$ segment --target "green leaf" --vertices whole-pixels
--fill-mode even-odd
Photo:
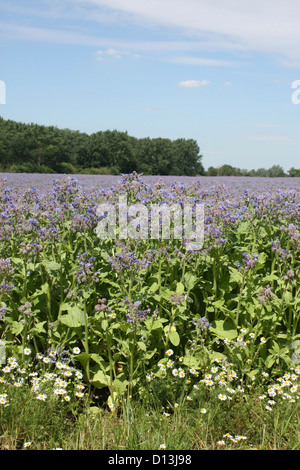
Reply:
[[[213,321],[211,327],[210,325],[209,331],[211,331],[215,333],[219,338],[223,339],[228,338],[228,339],[232,339],[236,338],[238,334],[234,322],[229,318],[228,318],[224,320],[217,320]]]
[[[144,342],[140,341],[138,341],[137,344],[140,349],[144,351],[146,351],[146,346]]]
[[[24,262],[22,258],[13,257],[9,258],[11,259],[12,263],[17,265],[18,264],[23,264]]]
[[[13,321],[10,328],[12,333],[17,336],[18,335],[22,332],[24,328],[24,324],[17,321]]]
[[[243,277],[241,273],[241,272],[234,268],[230,267],[229,266],[230,274],[230,283],[235,282],[233,283],[242,284],[242,281]]]
[[[224,299],[220,299],[216,301],[211,304],[213,305],[217,308],[219,308],[223,306],[225,302],[225,300]]]
[[[127,387],[129,384],[130,383],[126,380],[121,380],[118,378],[116,378],[113,382],[113,388],[116,393],[120,396],[122,396],[126,391]]]
[[[274,340],[272,343],[272,349],[274,353],[279,353],[280,351],[280,349],[278,343],[277,344]]]
[[[169,339],[171,343],[175,346],[178,346],[180,342],[180,338],[179,334],[175,331],[172,331],[172,329],[169,333]]]
[[[163,328],[163,325],[161,321],[159,320],[154,320],[154,322],[152,318],[148,318],[150,319],[146,319],[144,323],[146,327],[149,331],[161,329]]]
[[[275,362],[275,357],[273,356],[268,356],[265,361],[266,366],[269,368],[271,368]]]
[[[177,282],[176,293],[177,295],[181,296],[184,292],[184,286],[181,282]]]
[[[249,372],[246,372],[247,376],[251,378],[257,374],[258,372],[259,374],[259,369],[254,369]]]
[[[265,276],[263,279],[264,282],[268,283],[278,280],[279,278],[278,276],[274,274],[270,274],[270,275]]]
[[[145,355],[144,356],[144,361],[150,360],[156,353],[157,351],[156,347],[155,349],[154,349],[151,351],[147,351]]]
[[[170,289],[166,288],[162,288],[161,293],[161,298],[162,296],[165,300],[169,301],[171,300],[171,296],[173,292]]]
[[[211,362],[212,362],[218,359],[218,360],[222,359],[221,360],[226,358],[226,356],[225,355],[221,353],[216,351],[212,351],[210,355],[210,358]]]
[[[249,223],[248,221],[245,221],[241,222],[238,226],[236,230],[237,233],[240,234],[248,233],[249,231]]]
[[[188,355],[184,356],[182,363],[190,368],[195,368],[195,369],[199,368],[199,362],[194,356],[187,354]]]
[[[265,253],[260,253],[259,258],[258,256],[257,264],[264,265],[266,262],[267,258],[267,254]]]
[[[187,272],[184,277],[185,283],[186,288],[189,290],[193,289],[197,282],[197,276],[196,276],[190,272]]]
[[[288,305],[292,305],[293,303],[293,296],[291,292],[287,291],[285,292],[284,292],[283,296],[284,302]]]
[[[84,367],[88,364],[91,357],[88,353],[84,352],[83,352],[76,356],[76,360],[78,360],[82,365]]]
[[[121,287],[116,283],[108,278],[104,278],[106,277],[102,278],[101,277],[101,281],[107,284],[109,284],[109,285],[118,289]]]
[[[282,357],[281,355],[281,359],[285,362],[288,367],[293,367],[294,365],[294,363],[292,359],[287,355],[283,355]]]
[[[103,372],[99,370],[99,371],[96,372],[91,381],[91,382],[96,388],[100,389],[106,387],[108,387],[110,378],[109,376],[104,374]]]
[[[35,298],[48,293],[50,287],[48,283],[48,281],[41,286],[41,289],[38,289],[32,294],[31,299],[35,299]]]
[[[69,304],[63,304],[66,305],[61,307],[61,310],[67,310],[68,312],[69,313],[60,316],[60,322],[72,328],[77,328],[85,325],[85,317],[84,313],[79,307],[73,306],[74,307],[67,305]]]
[[[47,272],[51,275],[55,275],[61,268],[61,265],[58,263],[54,261],[49,261],[47,260],[43,263],[45,267]]]
[[[157,282],[155,282],[149,287],[148,291],[149,293],[153,293],[157,291],[159,288],[159,286]]]
[[[44,328],[44,324],[48,322],[44,321],[43,322],[39,322],[35,324],[33,328],[31,329],[31,333],[39,334],[44,333],[46,333],[46,330]]]

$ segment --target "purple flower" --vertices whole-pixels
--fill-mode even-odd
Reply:
[[[267,302],[267,299],[273,298],[275,294],[272,291],[272,287],[271,289],[270,285],[267,285],[266,287],[259,290],[260,296],[259,294],[258,301],[259,301],[264,304]]]
[[[243,257],[243,262],[245,266],[245,270],[252,269],[254,268],[259,257],[259,255],[255,254],[249,254],[246,252],[243,253],[244,259]]]
[[[7,308],[5,305],[4,307],[0,307],[0,319],[1,321],[6,313],[6,308]]]
[[[198,319],[195,319],[191,322],[195,325],[196,329],[199,329],[203,331],[203,330],[207,330],[211,325],[211,323],[204,317],[202,317]]]

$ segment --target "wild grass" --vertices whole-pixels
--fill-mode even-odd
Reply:
[[[164,449],[168,451],[177,450],[193,451],[214,450],[298,450],[300,445],[299,404],[284,402],[270,411],[265,410],[265,405],[255,392],[247,392],[238,402],[224,404],[212,399],[209,403],[205,413],[200,408],[189,408],[172,411],[167,407],[163,408],[158,406],[149,408],[139,403],[123,403],[122,409],[117,413],[113,413],[100,407],[93,405],[79,409],[75,415],[68,407],[64,409],[48,402],[38,403],[29,391],[21,394],[19,389],[10,399],[20,406],[10,406],[1,416],[1,425],[0,446],[1,450],[53,450],[57,449],[70,450],[136,450],[153,451]]]

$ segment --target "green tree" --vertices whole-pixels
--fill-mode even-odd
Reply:
[[[139,139],[129,136],[127,132],[120,132],[116,130],[99,131],[90,135],[68,129],[60,129],[56,127],[22,123],[0,118],[0,163],[3,168],[8,169],[17,164],[18,171],[46,171],[65,172],[80,171],[100,173],[103,171],[115,173],[129,173],[135,170],[146,174],[167,175],[198,175],[205,174],[199,147],[196,141],[192,139],[178,139],[174,141],[166,138],[147,138]]]
[[[223,164],[218,170],[218,176],[235,176],[236,174],[236,169],[230,165],[228,164]]]
[[[191,139],[178,139],[173,142],[173,148],[172,169],[171,174],[196,176],[197,175],[204,175],[204,168],[201,161],[203,156],[200,153],[200,149],[198,144],[195,140]]]
[[[280,165],[273,165],[268,171],[268,176],[271,177],[282,177],[286,176],[286,175],[283,169]]]
[[[255,171],[255,176],[260,177],[268,177],[269,175],[268,170],[264,168],[260,168]]]
[[[59,163],[60,161],[61,155],[60,148],[56,145],[50,144],[44,149],[43,158],[43,164],[50,167],[50,168],[55,169]]]
[[[142,138],[135,141],[136,162],[137,168],[137,172],[145,174],[154,174],[153,167],[152,153],[153,154],[151,139],[148,136],[147,138]]]
[[[208,175],[206,176],[217,176],[218,174],[218,169],[212,166],[211,165],[208,169],[206,174]]]
[[[300,177],[300,169],[295,169],[293,166],[288,172],[290,177]]]

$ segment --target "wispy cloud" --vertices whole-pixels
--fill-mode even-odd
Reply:
[[[279,124],[269,123],[249,123],[248,125],[252,127],[265,128],[278,128],[279,126]]]
[[[193,88],[198,87],[205,86],[211,83],[210,82],[209,80],[202,79],[204,80],[189,80],[181,81],[179,84],[179,86],[189,88]]]
[[[192,52],[204,49],[204,45],[200,42],[187,40],[178,41],[124,40],[81,33],[70,30],[46,27],[28,26],[0,22],[0,27],[2,31],[2,36],[9,40],[15,41],[19,40],[33,42],[88,46],[99,48],[96,52],[97,56],[97,60],[102,60],[105,55],[115,58],[120,58],[125,55],[132,55],[137,58],[140,53],[152,53],[151,57],[166,62],[176,64],[202,66],[222,67],[235,65],[231,61],[216,59],[191,56],[177,56],[176,54],[185,51]]]
[[[288,142],[292,143],[293,142],[293,138],[292,140],[291,137],[283,135],[262,135],[260,136],[248,136],[247,139],[250,140],[254,141],[273,142],[282,142],[286,143]]]
[[[81,5],[91,5],[109,9],[113,12],[120,12],[126,15],[126,21],[131,21],[149,27],[149,25],[158,25],[171,28],[188,37],[204,39],[207,45],[215,48],[217,43],[219,50],[239,50],[247,52],[251,51],[270,54],[272,57],[276,56],[283,66],[300,66],[300,53],[299,49],[300,37],[299,19],[300,13],[300,4],[298,0],[271,0],[255,0],[249,1],[223,0],[216,0],[208,2],[207,0],[150,0],[110,0],[80,0]]]
[[[245,0],[167,0],[67,0],[54,1],[50,0],[29,0],[22,2],[11,0],[0,7],[5,13],[14,14],[13,24],[3,20],[2,37],[34,41],[44,41],[67,44],[76,44],[121,50],[155,52],[155,57],[177,64],[201,66],[231,66],[247,57],[248,52],[256,52],[267,55],[285,67],[300,67],[300,30],[299,26],[300,8],[300,0],[253,0],[249,2]],[[99,24],[109,27],[116,23],[122,25],[125,37],[130,37],[130,26],[136,26],[148,32],[150,38],[151,32],[161,28],[161,37],[167,39],[159,41],[144,41],[134,38],[130,41],[122,40],[122,27],[117,37],[99,37]],[[81,23],[80,31],[76,26],[78,20],[85,22],[86,27]],[[173,41],[167,40],[170,36],[174,37],[174,31],[179,40]],[[36,24],[37,18],[43,19],[43,24]],[[171,58],[166,52],[174,52]]]
[[[184,56],[181,56],[177,57],[173,57],[169,59],[168,58],[168,62],[176,64],[189,65],[201,66],[222,67],[236,65],[234,62],[226,60],[198,57]]]
[[[96,50],[97,60],[101,60],[105,57],[103,56],[108,56],[116,59],[120,59],[122,56],[126,55],[130,55],[130,52],[123,50],[118,50],[113,48],[109,48],[105,50]]]
[[[0,26],[2,33],[2,38],[5,34],[6,39],[13,41],[21,40],[31,42],[41,42],[59,44],[82,45],[97,47],[106,44],[108,47],[111,41],[95,37],[70,31],[51,28],[28,26],[4,23],[0,22]]]

